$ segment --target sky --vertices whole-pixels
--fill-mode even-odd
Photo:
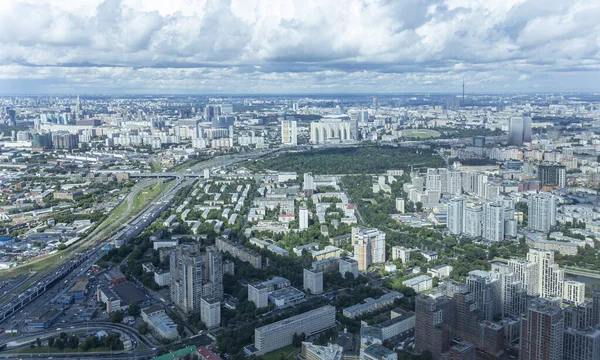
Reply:
[[[0,5],[0,94],[88,93],[213,94],[271,94],[460,92],[464,78],[467,93],[562,92],[600,92],[600,1],[596,0],[21,0],[1,0]]]

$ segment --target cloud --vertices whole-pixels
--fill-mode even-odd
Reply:
[[[171,0],[167,2],[140,0],[25,0],[0,3],[0,70],[0,91],[9,93],[19,77],[37,85],[30,91],[212,92],[341,91],[457,91],[463,77],[472,91],[523,91],[537,85],[550,91],[572,90],[597,91],[598,75],[593,73],[600,65],[600,4],[593,0],[508,0],[504,1],[436,0]]]

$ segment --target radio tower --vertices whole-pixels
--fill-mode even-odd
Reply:
[[[463,78],[462,89],[462,102],[464,106],[465,103],[465,83]]]

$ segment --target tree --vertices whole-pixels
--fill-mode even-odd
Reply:
[[[111,322],[115,323],[119,323],[122,322],[123,318],[123,315],[121,311],[120,310],[116,310],[118,311],[113,312],[111,316]]]
[[[306,338],[305,332],[300,334],[295,333],[293,334],[292,345],[298,347],[299,347],[303,344],[302,343]]]
[[[41,347],[41,340],[38,336],[38,338],[36,338],[36,343],[38,347]]]
[[[65,342],[64,344],[63,340],[59,339],[55,341],[56,346],[60,351],[64,350],[65,346]]]
[[[145,322],[143,320],[138,329],[138,330],[140,333],[140,334],[144,335],[148,333],[148,324]]]
[[[48,340],[48,347],[53,347],[53,346],[55,342],[55,341],[54,337],[49,337]]]
[[[423,210],[423,206],[422,202],[417,202],[415,205],[417,213],[418,212],[422,212]]]
[[[132,316],[136,316],[140,314],[141,310],[140,304],[134,303],[130,305],[128,309],[128,315]]]

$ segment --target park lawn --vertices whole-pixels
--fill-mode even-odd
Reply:
[[[134,196],[133,204],[132,209],[132,213],[135,213],[144,206],[158,196],[162,188],[162,183],[158,183],[150,186],[150,187],[144,189]]]
[[[290,345],[285,347],[266,354],[262,356],[263,360],[281,360],[283,355],[283,358],[287,359],[291,354],[301,349],[292,345]],[[294,357],[290,357],[291,360]]]
[[[440,133],[439,132],[434,130],[420,129],[409,129],[407,130],[403,130],[402,135],[403,133],[403,137],[415,138],[422,139],[435,138],[440,137]]]

